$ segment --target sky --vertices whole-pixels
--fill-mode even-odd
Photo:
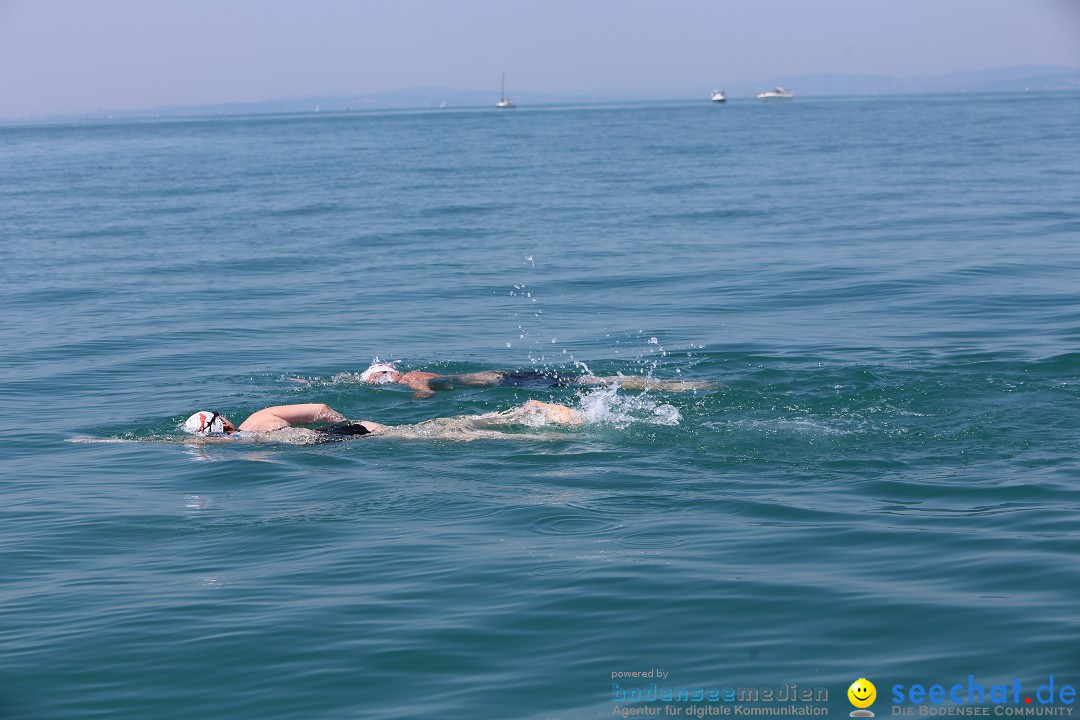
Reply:
[[[0,117],[17,118],[326,95],[371,93],[415,87],[498,90],[503,71],[510,89],[540,93],[646,95],[675,88],[711,87],[814,73],[881,74],[914,77],[1023,65],[1080,66],[1080,0],[504,0],[0,0]]]

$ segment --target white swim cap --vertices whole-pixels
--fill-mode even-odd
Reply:
[[[194,434],[203,435],[207,435],[211,433],[224,433],[224,419],[219,413],[212,411],[199,411],[189,417],[185,422],[183,426],[184,431]]]
[[[361,373],[360,378],[362,382],[377,384],[384,384],[396,382],[397,378],[400,374],[392,365],[387,363],[373,362],[366,370]]]

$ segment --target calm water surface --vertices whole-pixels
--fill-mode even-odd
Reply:
[[[888,714],[892,684],[967,682],[1079,683],[1080,361],[1080,94],[673,105],[254,117],[0,126],[0,365],[4,406],[0,718],[596,718],[612,716],[612,672],[664,669],[670,687],[777,686],[826,687],[831,717],[847,716],[846,687],[861,676],[878,684],[877,715]],[[508,408],[530,397],[575,404],[590,420],[553,441],[525,428],[509,439],[464,441],[369,438],[321,446],[183,444],[178,424],[197,408],[216,407],[237,421],[260,406],[324,401],[349,416],[397,424]],[[362,387],[334,376],[363,369],[373,356],[439,372],[524,368],[718,381],[717,390],[677,394],[506,388],[462,389],[415,401],[405,389]]]

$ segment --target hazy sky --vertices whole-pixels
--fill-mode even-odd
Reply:
[[[499,74],[505,70],[511,89],[548,93],[640,93],[673,88],[720,87],[730,83],[821,72],[886,74],[916,76],[1029,64],[1080,66],[1080,0],[540,0],[0,0],[0,118],[329,94],[363,93],[419,86],[498,90]]]

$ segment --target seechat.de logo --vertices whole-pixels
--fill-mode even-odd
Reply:
[[[864,678],[858,678],[848,689],[847,695],[849,700],[856,709],[850,713],[850,717],[874,717],[874,713],[868,709],[874,702],[876,698],[876,688],[871,682]]]

